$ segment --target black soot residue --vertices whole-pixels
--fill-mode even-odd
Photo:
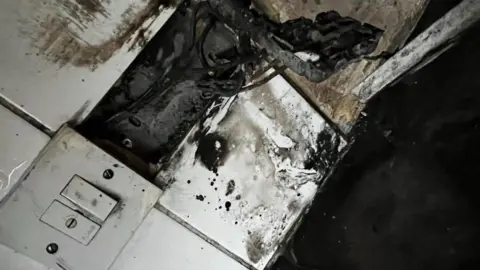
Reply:
[[[202,195],[196,195],[196,199],[200,201],[204,201],[205,197]]]
[[[340,137],[336,135],[334,131],[328,128],[325,129],[325,130],[318,134],[316,141],[316,151],[311,147],[308,151],[307,158],[304,164],[304,169],[314,169],[322,174],[326,174],[336,163],[340,155],[338,148],[340,144]]]
[[[220,106],[222,102],[219,98],[210,104],[212,109],[207,113],[203,116],[199,123],[199,125],[196,131],[188,138],[188,142],[191,143],[198,142],[206,135],[209,130],[209,127],[205,127],[203,123],[207,120],[206,119],[214,117],[219,111],[221,106]]]
[[[225,205],[226,211],[230,211],[231,203],[232,202],[228,201],[224,203],[226,204]]]
[[[234,192],[235,188],[235,182],[234,180],[230,180],[227,184],[227,188],[226,191],[225,196],[229,196],[230,195]]]
[[[217,133],[210,133],[201,138],[198,145],[198,148],[194,156],[201,161],[204,166],[212,172],[217,173],[219,166],[223,165],[228,152],[227,141],[226,139]]]
[[[249,237],[246,243],[246,248],[247,254],[250,260],[254,263],[258,263],[262,257],[266,254],[267,250],[265,250],[263,236],[261,233],[256,231],[252,232],[249,231]]]

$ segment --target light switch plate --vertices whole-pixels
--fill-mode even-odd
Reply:
[[[50,142],[30,171],[26,173],[20,185],[6,201],[0,211],[0,242],[5,245],[53,269],[84,270],[82,269],[101,270],[108,269],[157,201],[162,193],[159,189],[97,147],[70,128],[64,126]],[[82,212],[80,207],[60,194],[75,175],[79,175],[93,186],[107,194],[118,202],[116,206],[104,222],[101,227],[88,244],[81,243],[65,233],[52,226],[52,219],[45,223],[45,214],[55,200],[76,212]],[[58,251],[50,255],[45,249],[51,242],[58,245]],[[111,170],[113,177],[105,179],[102,174],[107,169]]]

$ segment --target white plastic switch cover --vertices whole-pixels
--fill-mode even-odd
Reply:
[[[87,218],[56,200],[55,200],[41,217],[40,220],[44,222],[54,228],[80,242],[86,245],[91,241],[100,228],[100,226]]]
[[[8,198],[0,209],[0,242],[5,245],[53,269],[108,269],[112,263],[158,200],[162,192],[158,188],[119,162],[70,128],[66,127],[61,129],[44,150],[28,174],[18,187]],[[118,202],[116,206],[87,246],[48,224],[40,220],[49,207],[56,200],[75,211],[81,212],[79,207],[60,194],[71,180],[73,175],[79,175],[94,186],[108,194]],[[46,247],[53,242],[59,247],[53,255],[46,251]],[[109,177],[104,177],[105,170],[109,170]]]
[[[65,188],[62,192],[61,195],[68,199],[76,205],[84,210],[88,216],[93,216],[97,218],[101,221],[104,221],[108,216],[116,205],[118,203],[108,195],[95,187],[79,176],[75,174],[72,179]]]

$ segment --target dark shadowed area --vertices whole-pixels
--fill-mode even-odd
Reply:
[[[419,72],[407,76],[372,100],[365,111],[366,115],[356,127],[357,140],[321,193],[318,197],[286,252],[277,262],[273,269],[283,270],[294,269],[349,269],[356,270],[407,269],[411,270],[430,269],[461,270],[480,269],[480,199],[479,193],[480,155],[480,77],[478,64],[480,60],[480,25],[478,24],[464,35],[456,46]],[[414,36],[451,8],[457,1],[432,1]],[[294,267],[291,256],[292,251],[299,262]]]

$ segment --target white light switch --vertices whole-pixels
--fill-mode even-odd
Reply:
[[[78,175],[74,175],[61,194],[63,196],[87,212],[87,213],[96,217],[101,221],[105,221],[108,216],[111,212],[117,203],[117,202],[106,194],[95,187],[86,181]]]
[[[91,241],[100,228],[100,226],[92,221],[56,200],[55,200],[45,212],[40,219],[43,222],[60,231],[78,241],[86,245]]]

